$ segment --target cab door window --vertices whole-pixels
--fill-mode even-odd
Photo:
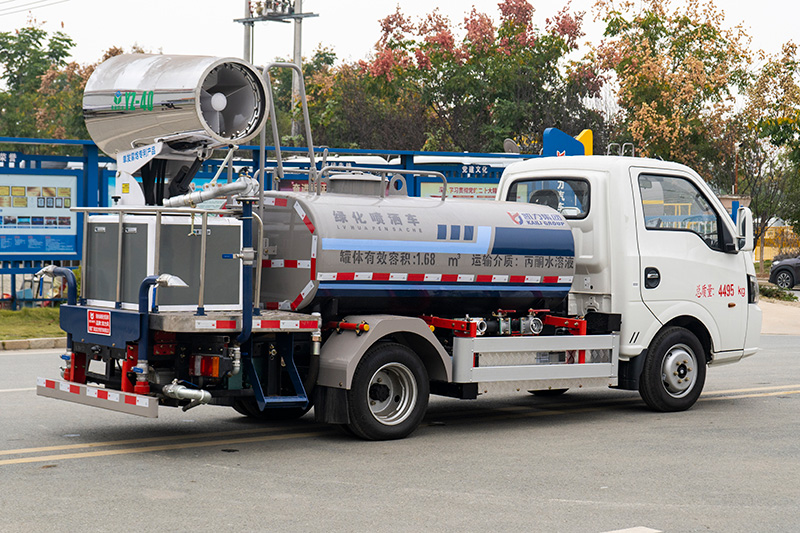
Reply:
[[[639,178],[639,190],[641,194],[645,229],[657,231],[687,231],[696,234],[713,250],[722,250],[720,235],[720,225],[719,216],[708,201],[691,181],[675,176],[661,176],[650,174],[642,174]]]

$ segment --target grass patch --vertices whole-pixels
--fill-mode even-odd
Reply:
[[[53,337],[62,337],[66,335],[59,325],[59,308],[24,308],[18,311],[0,310],[0,340],[6,340]]]
[[[797,301],[797,298],[792,291],[788,291],[773,285],[762,285],[759,286],[759,291],[761,296],[784,301]]]

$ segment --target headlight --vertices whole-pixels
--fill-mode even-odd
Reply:
[[[748,275],[748,303],[758,303],[759,299],[759,287],[757,278],[753,275]]]
[[[775,261],[772,263],[772,267],[774,267],[779,265],[783,262],[779,260],[780,261]]]

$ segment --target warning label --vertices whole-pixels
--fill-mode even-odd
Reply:
[[[87,310],[87,332],[91,334],[110,336],[111,334],[111,313],[106,311]]]

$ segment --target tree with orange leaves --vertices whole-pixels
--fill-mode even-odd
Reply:
[[[732,143],[725,140],[726,122],[732,114],[734,99],[733,88],[745,86],[749,59],[746,34],[739,28],[727,29],[723,27],[723,13],[717,10],[712,2],[688,1],[683,8],[672,9],[669,0],[644,0],[638,10],[631,1],[599,0],[597,4],[598,15],[606,24],[605,38],[594,50],[603,71],[615,74],[618,87],[618,103],[622,111],[618,121],[620,139],[633,142],[639,154],[682,162],[697,169],[708,179],[715,180],[730,172],[723,169],[725,158],[732,159]]]

